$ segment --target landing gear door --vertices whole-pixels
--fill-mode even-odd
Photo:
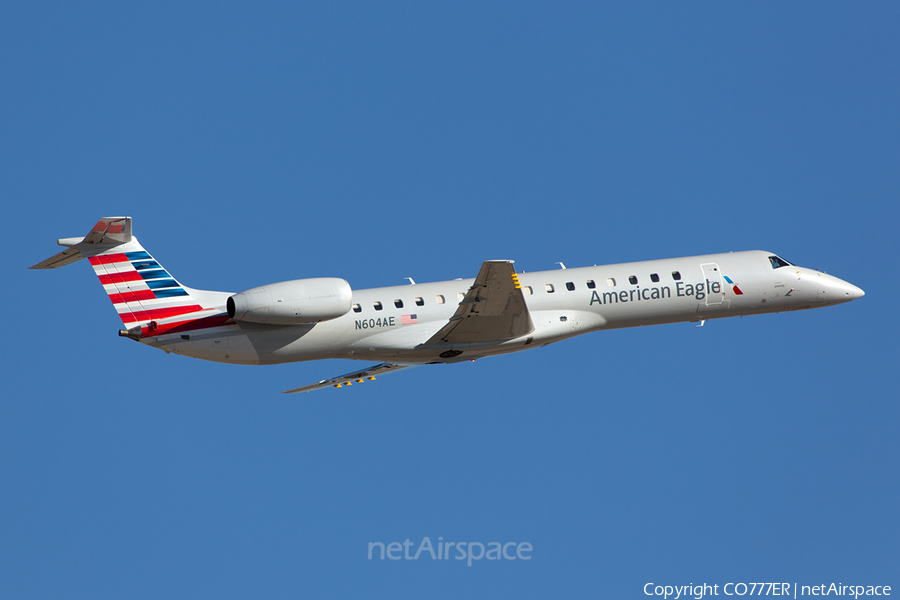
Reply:
[[[718,306],[722,304],[724,299],[725,291],[722,274],[716,263],[704,263],[701,266],[705,283],[706,296],[705,301],[706,306]]]

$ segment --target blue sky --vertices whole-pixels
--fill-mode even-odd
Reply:
[[[0,422],[0,593],[4,598],[643,597],[643,585],[771,581],[899,586],[897,278],[892,276],[900,190],[900,11],[894,3],[495,4],[163,4],[135,6],[99,2],[8,5],[0,10],[0,194],[5,199],[9,258],[3,263],[5,325]],[[121,324],[85,261],[51,273],[26,268],[56,252],[55,238],[83,235],[100,216],[132,215],[136,237],[178,279],[195,288],[237,291],[285,279],[338,275],[357,288],[474,276],[484,259],[510,258],[527,271],[748,249],[766,249],[860,285],[867,295],[852,304],[806,312],[596,333],[534,351],[453,366],[420,368],[340,391],[286,397],[276,392],[346,372],[357,363],[328,361],[264,367],[227,366],[167,355],[115,336]],[[421,539],[531,543],[531,561],[368,561],[367,543]]]

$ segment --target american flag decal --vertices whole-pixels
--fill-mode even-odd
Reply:
[[[417,322],[417,314],[410,314],[406,315],[401,315],[401,325],[416,324]]]

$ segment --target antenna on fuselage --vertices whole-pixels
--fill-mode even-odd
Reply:
[[[410,277],[405,277],[405,279],[409,280],[409,281],[411,285],[415,285],[415,281]]]
[[[565,271],[566,267],[563,262],[556,262],[555,264],[559,265],[563,271],[564,269]]]

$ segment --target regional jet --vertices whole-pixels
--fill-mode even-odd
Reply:
[[[418,365],[452,363],[531,349],[594,331],[679,322],[705,322],[710,319],[816,308],[849,302],[865,295],[859,287],[817,270],[797,266],[768,251],[748,251],[597,266],[517,274],[512,260],[485,260],[475,278],[357,290],[341,278],[309,278],[267,284],[238,293],[196,290],[181,284],[144,249],[133,235],[131,217],[102,218],[85,237],[56,240],[66,250],[30,268],[54,269],[87,257],[125,326],[118,335],[170,353],[219,362],[241,364],[275,364],[331,358],[378,361],[376,365],[284,392],[304,392],[327,387],[339,388],[374,380],[378,375]]]

